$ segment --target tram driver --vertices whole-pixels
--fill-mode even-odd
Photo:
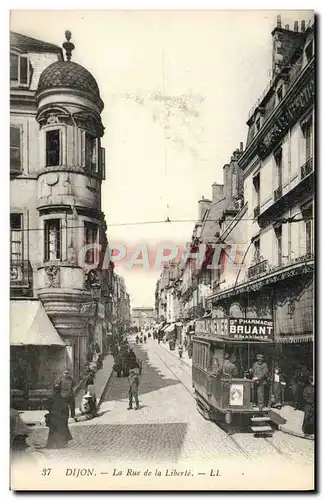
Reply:
[[[256,402],[259,407],[262,408],[264,407],[264,399],[265,387],[267,383],[268,379],[269,371],[267,363],[265,362],[263,354],[256,354],[256,361],[252,367],[252,380],[254,383],[254,387],[256,395]]]

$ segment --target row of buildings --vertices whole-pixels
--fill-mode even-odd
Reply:
[[[106,221],[102,211],[101,196],[102,183],[105,179],[105,151],[101,143],[104,132],[101,115],[104,105],[101,99],[97,82],[87,69],[71,60],[73,45],[70,32],[66,32],[65,57],[61,48],[11,31],[10,38],[10,295],[11,317],[11,389],[40,390],[51,387],[54,379],[67,365],[78,382],[93,345],[97,343],[103,351],[108,335],[121,333],[130,327],[130,300],[123,278],[117,275],[107,253]]]
[[[186,327],[185,331],[193,332],[197,323],[211,333],[220,335],[227,331],[230,318],[261,319],[267,320],[273,325],[274,339],[279,362],[287,372],[296,370],[300,364],[312,370],[313,354],[314,307],[314,132],[315,110],[314,104],[315,86],[314,23],[295,22],[293,29],[282,25],[278,15],[277,24],[272,33],[272,76],[267,87],[249,114],[247,123],[248,129],[246,144],[236,149],[223,169],[223,184],[213,184],[211,199],[201,199],[198,203],[198,216],[188,248],[190,254],[197,257],[185,259],[185,265],[176,260],[163,269],[156,287],[156,314],[160,321],[171,323],[182,322]],[[202,244],[206,245],[201,265],[195,265]],[[197,317],[206,319],[196,323]]]

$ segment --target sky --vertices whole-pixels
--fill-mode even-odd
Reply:
[[[102,113],[102,120],[106,130],[101,145],[106,148],[106,180],[103,184],[102,207],[106,217],[109,242],[127,246],[127,257],[120,263],[116,263],[116,271],[125,277],[127,288],[131,296],[132,307],[154,305],[154,293],[159,271],[138,266],[132,268],[130,264],[136,256],[136,245],[147,245],[151,257],[156,255],[157,245],[171,243],[181,246],[189,240],[198,212],[198,200],[203,196],[210,199],[212,183],[223,183],[223,165],[228,162],[233,151],[246,142],[248,113],[270,80],[271,75],[272,31],[276,24],[276,16],[280,14],[284,25],[303,20],[308,21],[313,14],[308,11],[94,11],[31,11],[11,10],[11,30],[58,45],[63,43],[65,30],[70,29],[75,49],[71,59],[86,67],[97,80],[105,107]],[[168,216],[172,223],[164,222]]]

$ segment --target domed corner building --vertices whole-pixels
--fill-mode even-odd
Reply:
[[[86,68],[70,59],[74,46],[70,41],[71,33],[66,31],[67,41],[62,45],[66,52],[66,60],[55,61],[41,72],[35,97],[37,106],[36,120],[39,124],[40,144],[40,167],[37,177],[37,209],[39,213],[40,225],[44,229],[42,245],[44,249],[43,261],[37,271],[38,295],[49,317],[66,346],[65,361],[76,381],[80,380],[86,361],[90,359],[94,343],[98,343],[103,353],[105,325],[105,311],[103,283],[108,283],[99,267],[100,252],[94,248],[80,254],[86,245],[107,245],[104,216],[101,210],[101,187],[105,174],[105,157],[101,142],[104,130],[100,115],[104,107],[96,80]],[[95,298],[93,284],[101,291]]]

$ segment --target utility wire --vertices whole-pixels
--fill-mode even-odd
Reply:
[[[98,227],[103,227],[108,229],[112,227],[130,226],[141,225],[173,223],[188,223],[197,222],[197,219],[170,220],[150,221],[132,222],[109,224],[98,224]],[[299,219],[296,219],[292,217],[287,218],[270,219],[263,219],[264,222],[268,221],[271,222],[276,223],[280,222],[284,223],[303,222],[311,220],[315,220],[315,217],[307,217]],[[12,231],[28,232],[37,231],[43,231],[43,228],[27,228],[19,229],[11,228]],[[65,226],[64,229],[84,229],[84,226]],[[242,218],[237,220],[238,222],[242,220],[245,221],[258,221],[254,218]],[[207,219],[207,222],[215,222],[219,223],[219,219]],[[232,222],[233,218],[230,222]]]

